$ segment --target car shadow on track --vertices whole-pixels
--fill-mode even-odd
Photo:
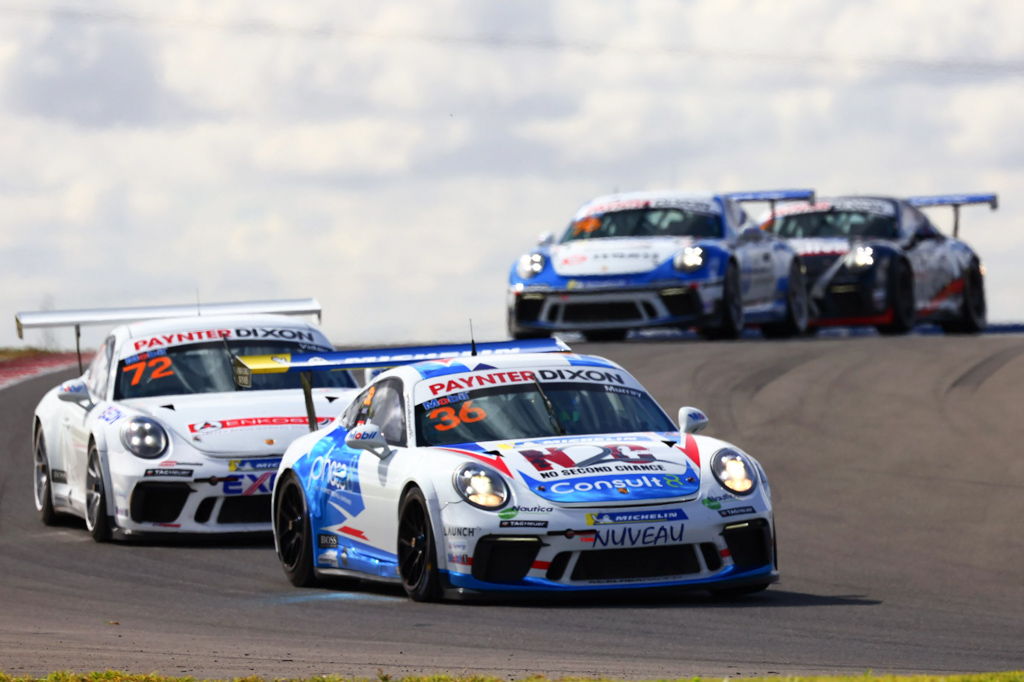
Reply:
[[[849,606],[878,606],[884,602],[861,595],[823,595],[773,589],[758,593],[731,597],[716,596],[702,591],[648,593],[628,592],[609,594],[579,593],[532,596],[505,595],[501,596],[478,596],[460,601],[446,600],[448,604],[464,604],[468,606],[501,606],[513,608],[555,608],[578,609],[601,608],[657,609],[676,608],[727,608],[731,609],[760,608]],[[326,593],[337,592],[340,599],[406,598],[403,588],[393,585],[384,585],[356,579],[333,578],[320,581],[318,593],[322,599],[331,599]]]

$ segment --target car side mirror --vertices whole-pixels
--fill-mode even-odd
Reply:
[[[371,422],[367,422],[350,430],[345,439],[345,445],[352,449],[368,451],[382,459],[392,454],[392,450],[386,441],[379,427]]]
[[[678,419],[680,431],[684,433],[696,433],[704,429],[710,421],[703,411],[694,407],[684,406],[679,409]]]
[[[537,243],[538,246],[549,246],[554,243],[554,234],[551,232],[545,232],[539,235]]]
[[[57,396],[60,401],[69,402],[81,405],[87,409],[92,406],[92,401],[87,388],[85,381],[79,378],[66,381],[60,385]]]
[[[740,233],[740,239],[743,241],[759,241],[765,238],[765,234],[760,227],[756,226],[745,227]]]

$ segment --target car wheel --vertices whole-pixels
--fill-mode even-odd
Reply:
[[[786,295],[786,307],[784,318],[781,322],[762,325],[762,334],[768,338],[785,338],[804,334],[808,327],[808,320],[809,316],[807,291],[802,269],[799,262],[794,258],[790,266]]]
[[[888,324],[876,326],[879,332],[886,335],[893,335],[906,334],[914,327],[916,315],[916,305],[913,273],[909,265],[903,259],[893,259],[890,264],[888,301],[889,307],[892,311],[892,321]]]
[[[435,601],[441,598],[441,589],[437,566],[435,541],[425,498],[419,488],[412,488],[401,501],[399,512],[398,545],[399,572],[406,592],[413,601]]]
[[[943,329],[948,333],[976,333],[982,330],[986,325],[987,310],[984,289],[984,282],[979,263],[973,260],[964,275],[964,284],[960,315],[958,320],[942,324]]]
[[[312,533],[303,490],[294,475],[289,474],[282,484],[276,499],[273,529],[279,556],[284,572],[292,584],[299,587],[307,587],[315,585],[317,581],[313,564]]]
[[[697,331],[706,339],[735,339],[741,334],[744,326],[744,319],[739,271],[735,263],[729,262],[723,282],[723,293],[721,303],[721,311],[718,325],[702,327]]]
[[[57,517],[53,504],[50,472],[42,429],[39,429],[34,440],[34,498],[35,506],[40,515],[41,522],[48,526],[55,525]]]
[[[113,525],[108,513],[103,473],[97,448],[93,443],[89,449],[86,477],[86,511],[85,520],[87,529],[96,542],[106,542],[111,538]]]
[[[627,337],[628,330],[624,329],[603,329],[601,330],[596,330],[582,331],[582,334],[587,341],[592,342],[600,342],[623,341]]]

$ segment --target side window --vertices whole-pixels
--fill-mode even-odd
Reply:
[[[109,376],[115,341],[115,337],[109,336],[97,351],[88,369],[87,385],[92,395],[100,400],[106,399],[106,390],[109,383]]]
[[[397,379],[388,379],[378,384],[370,405],[369,420],[378,425],[385,439],[390,445],[401,446],[406,446],[406,424],[402,385],[401,381]]]
[[[914,235],[920,230],[928,234],[937,236],[941,233],[932,225],[925,215],[916,208],[907,204],[903,204],[901,210],[901,221],[903,224],[903,230],[906,235]]]
[[[348,407],[343,414],[341,422],[344,427],[349,430],[367,421],[370,406],[376,390],[376,385],[372,385],[360,394]]]

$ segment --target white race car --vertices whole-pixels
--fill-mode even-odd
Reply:
[[[267,375],[243,391],[233,382],[231,356],[236,354],[332,351],[331,343],[314,324],[279,314],[258,314],[265,310],[298,314],[319,313],[319,303],[309,300],[207,305],[186,306],[18,313],[18,328],[64,326],[143,320],[115,328],[99,348],[85,374],[51,389],[38,404],[32,421],[35,503],[43,522],[51,525],[62,512],[82,517],[94,540],[150,533],[238,533],[270,530],[270,496],[279,463],[287,445],[318,421],[324,423],[352,398],[358,386],[348,372],[315,375],[310,392],[311,410],[300,410],[303,393],[300,375]]]
[[[304,587],[324,576],[351,576],[401,584],[412,599],[464,598],[472,595],[667,588],[695,588],[731,594],[761,590],[777,579],[772,508],[767,478],[759,462],[733,445],[693,433],[707,425],[707,417],[696,408],[682,407],[677,426],[629,373],[608,359],[562,352],[567,347],[556,339],[490,344],[388,349],[268,358],[236,357],[238,381],[256,380],[264,372],[292,372],[399,365],[377,376],[330,426],[295,440],[285,453],[274,489],[274,537],[279,558],[291,583]]]

